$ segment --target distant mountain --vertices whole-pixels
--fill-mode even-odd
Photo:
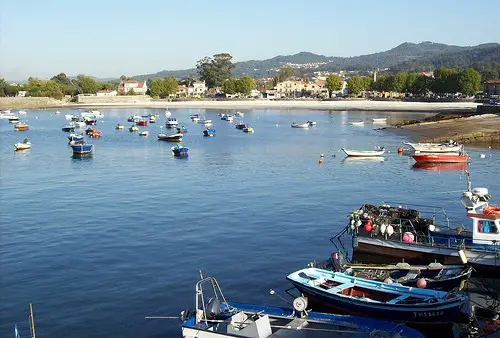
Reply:
[[[438,67],[443,65],[449,67],[468,67],[481,62],[490,62],[490,60],[500,60],[500,44],[492,43],[466,47],[442,44],[427,41],[418,44],[406,42],[394,48],[387,51],[353,57],[330,57],[307,52],[301,52],[293,55],[279,56],[264,60],[253,60],[234,63],[233,76],[239,77],[245,74],[258,78],[274,76],[279,68],[289,63],[302,65],[313,64],[308,67],[301,67],[303,73],[310,74],[315,71],[359,70],[363,71],[388,68],[396,70],[419,70],[425,67]],[[172,76],[179,79],[187,77],[196,77],[196,69],[191,69],[171,71],[166,70],[152,74],[138,75],[133,78],[141,81],[150,78]]]

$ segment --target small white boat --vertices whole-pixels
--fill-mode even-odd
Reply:
[[[26,116],[27,112],[26,114],[26,111],[21,111],[23,110],[19,111],[18,110],[18,115],[25,116]]]
[[[307,123],[299,123],[293,122],[291,125],[292,128],[309,128],[309,123],[305,122]]]
[[[55,114],[58,115],[61,113],[58,111],[56,111]]]
[[[149,134],[149,132],[147,131],[141,131],[139,134],[139,136],[148,136]]]
[[[9,119],[13,117],[16,117],[16,115],[10,112],[12,111],[9,110],[5,110],[0,112],[0,119]]]
[[[198,123],[203,124],[208,123],[212,123],[212,120],[209,120],[204,117],[205,118],[199,119],[198,118]]]
[[[123,125],[119,123],[115,126],[116,131],[117,130],[123,130],[124,129],[124,125]]]
[[[169,117],[165,123],[166,128],[173,128],[178,126],[178,122],[176,118],[170,117],[170,119]]]
[[[23,139],[25,140],[21,143],[17,143],[13,146],[15,146],[15,151],[26,150],[31,148],[31,142],[28,141],[28,139]]]
[[[233,115],[236,117],[243,117],[244,115],[245,114],[239,111],[238,111]]]
[[[166,109],[165,113],[164,113],[166,118],[172,117],[171,116],[171,112],[167,110]]]
[[[15,116],[9,116],[8,119],[9,123],[14,123],[14,124],[19,122],[20,120],[18,116],[14,115]]]
[[[353,157],[370,157],[381,156],[385,153],[385,149],[381,148],[376,150],[350,150],[343,148],[340,149],[348,156]]]
[[[354,122],[350,122],[348,123],[354,126],[364,126],[364,121],[352,121]]]
[[[74,123],[75,127],[82,128],[86,127],[87,124],[85,122],[81,121],[75,121]]]
[[[375,123],[385,123],[387,122],[387,118],[372,118],[372,122]]]
[[[88,112],[92,114],[96,117],[94,118],[103,118],[104,116],[100,111],[96,110],[92,110]]]
[[[308,126],[315,126],[317,124],[316,121],[310,121],[312,120],[306,122],[310,125]]]
[[[68,120],[72,120],[74,116],[73,114],[65,114],[65,119]]]
[[[438,143],[403,143],[410,146],[417,153],[423,153],[421,152],[430,153],[452,153],[456,152],[457,153],[461,151],[463,147],[462,145],[452,140],[447,143],[440,144]]]

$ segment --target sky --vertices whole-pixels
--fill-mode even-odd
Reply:
[[[416,43],[428,41],[465,46],[491,42],[500,42],[499,22],[487,13],[500,13],[500,0],[378,0],[337,1],[333,0],[251,0],[216,0],[163,1],[103,0],[72,1],[58,0],[0,0],[0,76],[8,80],[24,80],[31,76],[45,79],[62,72],[70,76],[84,74],[102,78],[116,78],[122,75],[130,76],[168,70],[194,68],[198,59],[222,52],[231,53],[234,62],[255,59],[263,59],[305,51],[331,56],[355,56],[388,50],[406,41]]]

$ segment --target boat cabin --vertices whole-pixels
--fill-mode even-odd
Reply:
[[[471,218],[473,222],[473,245],[500,245],[500,235],[499,231],[500,227],[500,211],[496,214],[487,214],[483,212],[480,213],[472,212],[467,213],[467,216]]]

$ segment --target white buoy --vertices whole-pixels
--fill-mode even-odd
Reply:
[[[392,225],[388,225],[386,229],[386,231],[388,235],[389,236],[390,236],[394,233],[394,229]]]
[[[482,158],[486,158],[486,155],[484,154],[480,154],[479,157]]]
[[[468,261],[465,253],[463,250],[459,250],[458,253],[461,260],[464,265],[467,264]]]

